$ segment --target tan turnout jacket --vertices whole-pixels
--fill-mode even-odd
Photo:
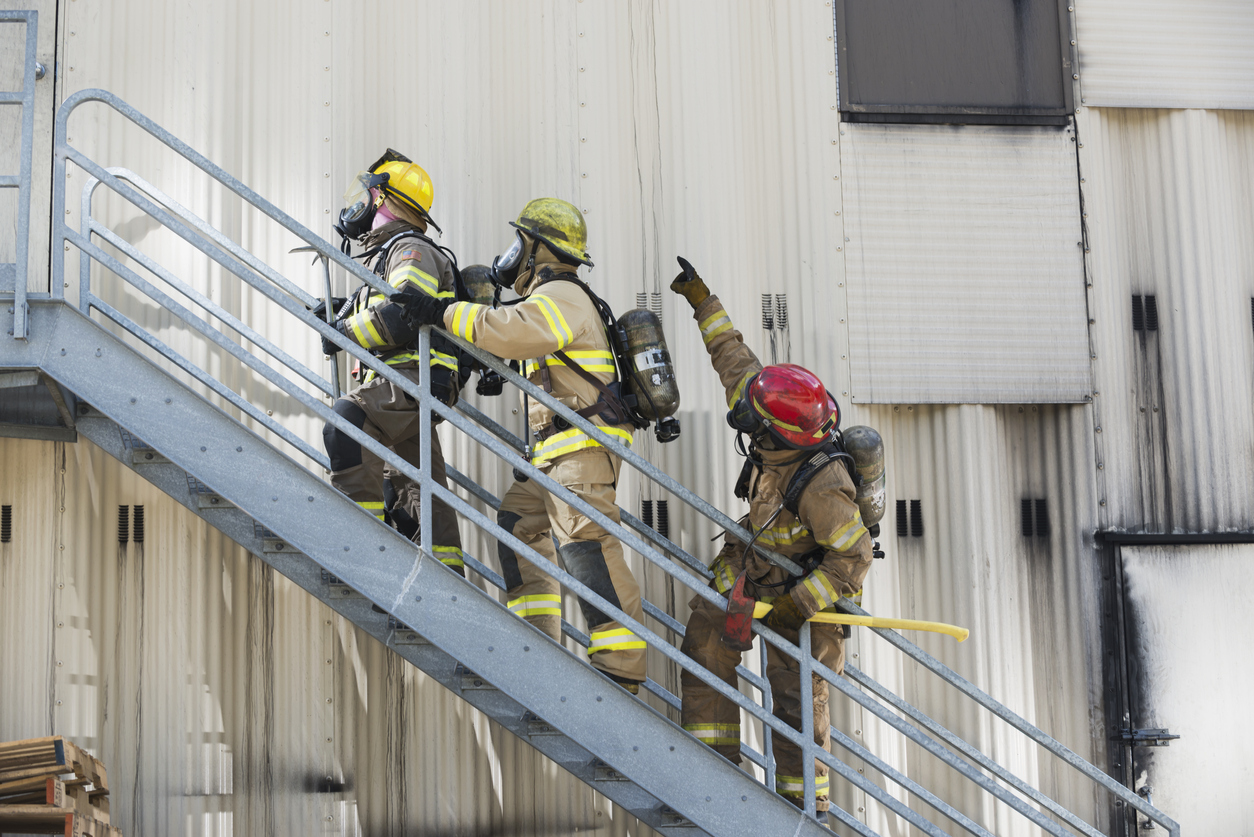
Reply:
[[[832,606],[839,596],[851,596],[860,590],[871,563],[871,539],[855,502],[856,489],[844,465],[836,460],[815,474],[800,497],[798,516],[784,508],[757,542],[787,557],[797,557],[822,545],[825,549],[820,565],[790,592],[802,613],[808,616]],[[750,378],[764,367],[748,347],[716,296],[710,296],[693,312],[712,362],[726,391],[729,406],[737,400]],[[802,451],[758,451],[765,467],[755,468],[750,488],[749,526],[755,533],[781,505],[788,483],[807,457]],[[754,553],[748,557],[748,575],[751,580],[773,582],[785,577],[782,571]],[[716,588],[722,593],[730,589],[742,567],[738,563],[726,564],[720,560],[714,567]],[[733,554],[740,556],[744,545]]]
[[[519,304],[497,308],[470,302],[457,302],[444,313],[444,327],[450,332],[502,358],[523,361],[523,374],[536,385],[544,387],[543,369],[547,369],[552,394],[565,405],[577,410],[594,405],[600,394],[597,388],[570,370],[552,353],[560,349],[582,368],[607,385],[617,379],[613,356],[602,320],[588,295],[575,283],[561,280],[562,274],[575,275],[574,269],[555,260],[541,247],[534,276],[521,276],[515,287],[526,299]],[[601,445],[573,426],[533,443],[531,462],[539,466],[565,454]],[[529,403],[528,422],[533,431],[543,431],[552,422],[553,411],[533,399]],[[634,428],[629,424],[610,426],[597,416],[590,420],[630,447]]]

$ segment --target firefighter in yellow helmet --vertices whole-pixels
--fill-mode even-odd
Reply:
[[[493,280],[525,297],[519,304],[496,308],[469,302],[417,299],[410,312],[416,322],[432,323],[500,357],[523,361],[523,375],[627,446],[632,442],[633,426],[610,386],[617,378],[613,354],[592,292],[577,276],[578,265],[593,265],[586,251],[586,225],[578,209],[564,200],[544,198],[529,202],[512,225],[517,230],[513,244],[493,265]],[[503,498],[497,522],[552,562],[556,561],[550,533],[556,535],[561,560],[571,574],[636,620],[643,619],[639,586],[627,566],[620,543],[602,527],[527,479],[516,480]],[[536,442],[530,451],[531,463],[612,520],[620,519],[615,494],[621,459],[536,401],[530,402],[528,420]],[[498,547],[511,610],[560,642],[561,599],[559,583],[502,544]],[[592,604],[580,601],[591,635],[590,663],[635,694],[645,679],[645,642]]]
[[[433,185],[425,170],[391,149],[350,184],[335,230],[342,237],[342,249],[349,255],[353,239],[363,244],[365,263],[391,286],[438,300],[453,300],[459,276],[454,254],[426,236],[427,226],[436,226],[429,213],[433,200]],[[350,298],[333,302],[339,313],[334,328],[416,384],[421,363],[430,362],[433,393],[447,404],[455,403],[460,382],[457,352],[446,340],[433,339],[430,359],[419,358],[416,342],[417,330],[407,325],[400,314],[402,306],[364,283]],[[389,519],[403,534],[416,539],[420,500],[418,485],[365,449],[345,433],[329,423],[324,427],[324,442],[330,460],[332,484],[380,520]],[[416,402],[401,389],[369,369],[355,371],[356,387],[334,404],[334,411],[417,467],[419,463],[419,415]],[[433,542],[440,561],[464,576],[462,547],[454,511],[437,499],[432,506]],[[432,475],[439,484],[448,485],[438,434],[431,434]],[[324,339],[323,350],[332,355],[339,347]]]

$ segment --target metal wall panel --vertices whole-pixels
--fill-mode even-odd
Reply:
[[[1089,364],[1074,143],[1073,129],[933,126],[881,126],[850,124],[842,127],[841,166],[843,174],[854,400],[875,403],[1050,403],[1083,402],[1089,391]]]
[[[1167,0],[1086,0],[1075,4],[1081,103],[1101,107],[1254,109],[1254,17],[1254,6],[1242,0],[1197,0],[1184,4]]]
[[[1254,424],[1249,407],[1254,397],[1254,333],[1250,330],[1254,285],[1254,115],[1244,112],[1084,109],[1079,121],[1082,186],[1087,215],[1094,344],[1095,440],[1103,529],[1158,532],[1211,532],[1254,529]],[[1154,295],[1158,314],[1157,330],[1133,330],[1132,295]]]

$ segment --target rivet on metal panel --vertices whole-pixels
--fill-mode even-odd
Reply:
[[[1071,45],[1076,45],[1077,41],[1074,39],[1071,40]]]
[[[64,627],[64,623],[62,622],[58,622],[57,625],[58,628],[62,628]]]
[[[102,355],[102,351],[98,348],[95,352],[95,356],[97,357],[101,357]]]
[[[840,322],[843,323],[845,322],[845,320],[844,318],[840,318]]]
[[[62,705],[62,701],[61,700],[57,700],[56,703],[56,705],[60,706]]]
[[[843,390],[842,395],[847,396],[848,394],[848,392]]]
[[[64,250],[68,252],[70,248],[68,244],[64,246]],[[68,283],[66,283],[66,286],[68,286]]]
[[[386,551],[386,547],[382,545],[379,546],[379,551],[382,552]]]
[[[585,70],[585,68],[584,67],[580,67],[579,70],[580,72],[584,72]]]
[[[59,351],[61,356],[66,356],[67,352],[67,350],[63,348]]]
[[[1068,6],[1068,11],[1074,11],[1074,6]]]
[[[834,175],[833,178],[835,180],[839,180],[839,176],[838,175]]]
[[[639,747],[637,746],[633,746],[633,751],[638,751],[639,749]]]
[[[1097,433],[1101,433],[1103,431],[1102,430],[1101,426],[1097,426],[1095,429],[1095,430]]]
[[[1082,177],[1080,180],[1081,183],[1085,183],[1086,181],[1086,179]]]
[[[332,703],[332,699],[327,697],[326,702],[328,704]]]
[[[1097,468],[1100,470],[1104,470],[1104,463],[1100,462],[1098,463],[1097,464]]]
[[[564,696],[563,696],[559,698],[561,702],[566,702],[567,698]]]
[[[1073,74],[1073,78],[1074,80],[1078,80],[1079,77],[1078,74]]]
[[[524,646],[523,650],[525,651],[523,652],[529,652],[530,649],[529,646]]]
[[[58,660],[57,662],[56,660],[56,664],[58,667],[63,666],[63,661]]]
[[[205,452],[207,451],[207,447],[203,446],[201,446],[200,449],[201,452]]]
[[[331,665],[333,661],[331,659],[327,659],[326,662],[326,664]]]
[[[743,801],[747,801],[747,796],[743,795],[742,794],[741,800]]]
[[[838,252],[841,252],[843,248],[839,246],[836,248]]]
[[[586,137],[581,137],[581,142],[586,142]]]
[[[1099,501],[1099,505],[1104,507],[1106,505],[1106,501],[1103,499]]]
[[[267,410],[267,414],[268,416],[272,416],[273,415],[273,411],[271,410]]]
[[[164,399],[164,403],[168,404],[172,403],[172,399],[168,397]]]
[[[134,404],[138,401],[133,397],[129,399],[129,403]]]
[[[329,107],[329,101],[325,101],[323,105]]]
[[[829,69],[829,75],[834,75],[834,71],[830,71]]]
[[[237,446],[236,451],[238,452],[242,452],[243,449],[242,446]]]
[[[63,589],[64,587],[64,583],[59,583],[58,585],[58,589]]]
[[[587,173],[582,173],[581,177],[583,178],[587,178]]]
[[[704,800],[708,802],[712,801],[712,797],[708,796]]]
[[[494,650],[494,646],[489,646],[487,650],[490,652],[493,652]]]

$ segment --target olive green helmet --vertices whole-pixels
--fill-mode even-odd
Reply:
[[[525,206],[512,226],[542,241],[562,260],[594,266],[586,250],[587,238],[587,228],[581,212],[569,202],[555,198],[539,198],[531,201]]]

